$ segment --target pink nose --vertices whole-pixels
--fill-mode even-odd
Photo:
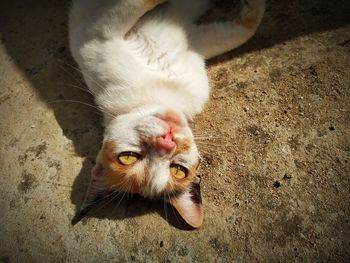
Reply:
[[[169,151],[173,150],[176,144],[175,145],[175,140],[173,135],[171,131],[169,132],[164,134],[156,138],[156,144],[158,148],[164,150]]]

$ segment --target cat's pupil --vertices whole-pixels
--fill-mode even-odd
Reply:
[[[123,152],[125,153],[121,153],[118,157],[118,161],[119,160],[121,164],[125,165],[129,165],[134,163],[141,157],[137,154],[132,152]]]
[[[184,167],[180,165],[178,165],[174,164],[170,166],[170,171],[172,175],[173,176],[178,179],[182,179],[186,177],[187,175],[187,169]]]

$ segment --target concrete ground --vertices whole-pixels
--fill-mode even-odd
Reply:
[[[165,217],[162,203],[146,201],[140,198],[110,200],[103,202],[74,227],[71,223],[76,208],[81,204],[89,179],[89,175],[102,135],[100,114],[95,109],[71,100],[92,104],[94,100],[83,90],[80,76],[69,53],[67,39],[67,23],[68,1],[14,0],[0,2],[0,165],[1,169],[0,198],[0,262],[261,262],[350,262],[350,22],[350,5],[348,0],[339,1],[297,0],[286,1],[268,0],[266,15],[261,27],[254,38],[244,46],[209,62],[208,70],[212,88],[211,100],[192,125],[196,133],[208,138],[200,143],[204,161],[200,171],[206,219],[202,228],[194,231],[186,231],[171,213]]]

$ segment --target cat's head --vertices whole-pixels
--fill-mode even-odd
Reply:
[[[97,162],[92,171],[91,181],[85,201],[87,203],[92,202],[96,195],[115,191],[139,194],[146,198],[154,199],[163,198],[177,209],[179,213],[188,224],[194,227],[198,227],[202,224],[203,212],[199,187],[199,181],[196,176],[196,172],[199,165],[199,156],[192,132],[184,115],[166,109],[150,107],[136,110],[112,119],[107,125],[103,145],[97,158]]]

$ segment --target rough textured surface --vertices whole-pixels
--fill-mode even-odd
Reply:
[[[54,261],[111,262],[176,262],[291,261],[345,262],[350,260],[350,72],[350,48],[349,1],[268,1],[266,17],[255,37],[243,47],[209,62],[208,68],[212,89],[211,101],[193,125],[200,139],[204,161],[200,172],[205,209],[205,222],[201,229],[194,231],[181,230],[172,214],[168,216],[170,224],[165,220],[162,203],[153,203],[137,198],[121,201],[117,198],[91,212],[89,217],[72,227],[71,223],[76,207],[80,205],[89,180],[89,174],[102,134],[99,113],[95,109],[71,100],[92,104],[94,99],[81,89],[80,77],[69,54],[67,39],[67,13],[69,5],[68,1],[14,0],[0,3],[0,120],[1,173],[0,196],[0,262],[50,262]]]

